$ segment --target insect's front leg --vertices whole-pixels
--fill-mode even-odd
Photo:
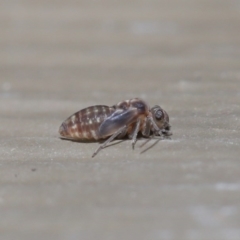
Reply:
[[[114,139],[120,134],[126,130],[127,126],[126,125],[124,126],[118,130],[110,137],[102,144],[96,149],[92,156],[92,157],[96,156],[99,151],[105,147],[106,147],[106,145]]]
[[[155,137],[155,133],[154,132],[151,136],[151,120],[148,118],[150,117],[146,118],[146,123],[141,132],[144,137],[148,138],[147,140],[143,142],[140,146],[140,148],[142,147],[152,139]]]
[[[152,115],[151,117],[150,115],[147,120],[148,121],[150,121],[151,122],[154,129],[155,130],[154,135],[162,136],[163,134],[161,130],[160,128],[159,130],[159,128],[153,119]]]

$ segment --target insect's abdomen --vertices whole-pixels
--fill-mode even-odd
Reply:
[[[98,106],[94,106],[86,108],[77,112],[71,116],[63,122],[59,129],[59,132],[61,136],[68,139],[85,140],[98,140],[100,139],[99,132],[99,127],[104,120],[114,112],[114,108],[102,105],[96,105]]]

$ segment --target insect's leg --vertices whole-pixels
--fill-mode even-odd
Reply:
[[[149,118],[147,118],[145,127],[143,128],[142,133],[143,136],[149,138],[143,142],[140,146],[140,148],[142,147],[152,139],[156,136],[155,135],[153,132],[152,136],[150,136],[151,130],[150,131],[151,125],[150,126],[151,122]]]
[[[127,132],[127,128],[126,128],[117,136],[118,139],[122,139],[125,135],[126,137]]]
[[[149,136],[149,138],[140,145],[140,148],[144,146],[146,144],[156,136],[154,133],[153,135]]]
[[[92,157],[96,156],[99,151],[105,147],[106,147],[106,145],[114,139],[120,134],[128,127],[126,126],[125,126],[121,128],[117,131],[103,143],[96,149],[92,156]]]
[[[142,132],[144,136],[148,137],[148,138],[145,142],[144,141],[142,145],[140,145],[140,149],[142,147],[155,137],[157,133],[160,136],[162,136],[162,132],[161,131],[158,127],[154,121],[152,117],[149,117],[148,116],[147,121],[145,128]],[[151,137],[150,134],[150,124],[151,122],[153,126],[156,131],[154,132],[153,133]]]
[[[166,130],[164,129],[160,130],[154,121],[152,117],[148,117],[148,118],[151,122],[152,123],[154,128],[158,134],[159,136],[163,136],[163,135],[167,136],[171,136],[172,134],[173,133],[169,131],[171,130]],[[172,127],[170,126],[172,125],[168,124],[169,129]]]
[[[141,132],[144,137],[149,137],[150,135],[150,129],[151,125],[150,127],[150,122],[149,118],[147,118],[146,123],[144,127]]]
[[[162,136],[162,132],[161,131],[154,121],[152,117],[148,117],[148,118],[152,124],[154,128],[159,135],[160,136]]]
[[[152,124],[154,128],[158,133],[160,130],[154,121],[152,117],[148,117],[148,118]]]
[[[136,142],[137,135],[139,130],[140,124],[140,119],[138,119],[133,132],[132,139],[132,146],[133,150]]]

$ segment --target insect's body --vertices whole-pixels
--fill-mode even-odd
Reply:
[[[63,138],[75,140],[99,140],[108,138],[93,155],[94,157],[99,150],[105,146],[109,142],[115,138],[121,138],[127,135],[127,136],[132,139],[133,148],[135,143],[138,132],[141,132],[143,136],[148,137],[152,135],[157,136],[167,135],[167,136],[171,135],[168,114],[158,106],[154,106],[153,108],[149,108],[148,104],[144,101],[135,97],[134,99],[126,100],[110,107],[109,106],[99,105],[88,107],[77,112],[64,121],[60,127],[59,132]]]

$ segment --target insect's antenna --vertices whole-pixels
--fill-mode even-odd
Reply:
[[[141,144],[140,147],[141,148],[145,145],[156,136],[154,133],[153,135]]]
[[[156,145],[161,139],[162,138],[158,138],[154,143],[142,151],[141,150],[141,154],[147,151]]]

